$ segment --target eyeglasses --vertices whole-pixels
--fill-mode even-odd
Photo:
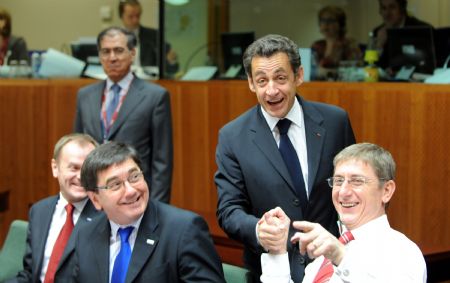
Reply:
[[[331,18],[320,18],[319,20],[319,24],[333,24],[337,22],[337,19]]]
[[[102,58],[108,58],[112,52],[115,56],[119,57],[124,55],[127,50],[126,48],[120,47],[116,47],[111,49],[105,48],[103,48],[99,50],[99,53]]]
[[[340,187],[344,184],[345,180],[354,188],[356,188],[361,187],[361,186],[371,182],[376,179],[372,179],[361,176],[356,176],[351,178],[347,179],[343,177],[331,177],[327,179],[328,184],[331,188],[336,187]],[[377,179],[381,181],[385,181],[388,179],[381,178]]]
[[[100,186],[95,189],[102,189],[107,190],[116,191],[120,190],[123,186],[125,182],[125,180],[122,180],[116,179],[109,182],[104,186]],[[126,181],[130,184],[134,185],[138,184],[144,180],[143,172],[141,171],[136,171],[132,173],[127,177]]]

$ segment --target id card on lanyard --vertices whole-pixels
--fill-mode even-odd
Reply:
[[[133,80],[133,78],[128,85],[127,88],[122,89],[120,93],[125,92],[125,94],[121,95],[119,102],[117,106],[112,115],[111,119],[108,124],[106,110],[107,107],[106,102],[106,98],[109,91],[105,86],[105,89],[102,98],[101,118],[103,129],[103,143],[104,143],[109,140],[108,139],[110,130],[112,127],[118,116],[118,114],[124,100],[128,93],[128,91]]]

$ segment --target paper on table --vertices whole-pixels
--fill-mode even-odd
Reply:
[[[199,67],[194,67],[190,69],[189,70],[181,79],[181,80],[188,81],[205,81],[211,79],[214,75],[217,72],[218,68],[214,66],[201,66]]]
[[[61,52],[54,49],[50,48],[44,54],[42,62],[39,71],[39,75],[42,77],[79,77],[81,74],[85,66],[84,62]]]

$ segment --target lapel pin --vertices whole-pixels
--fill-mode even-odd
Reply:
[[[154,240],[150,239],[147,239],[146,242],[147,244],[152,245],[154,244]]]
[[[316,133],[317,138],[318,137],[321,137],[321,134],[320,133]]]
[[[89,222],[92,221],[92,218],[88,217],[85,219]]]

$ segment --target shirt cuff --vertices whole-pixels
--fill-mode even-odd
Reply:
[[[288,253],[276,255],[269,254],[264,252],[261,256],[261,263],[262,271],[261,282],[290,282],[290,269]]]

